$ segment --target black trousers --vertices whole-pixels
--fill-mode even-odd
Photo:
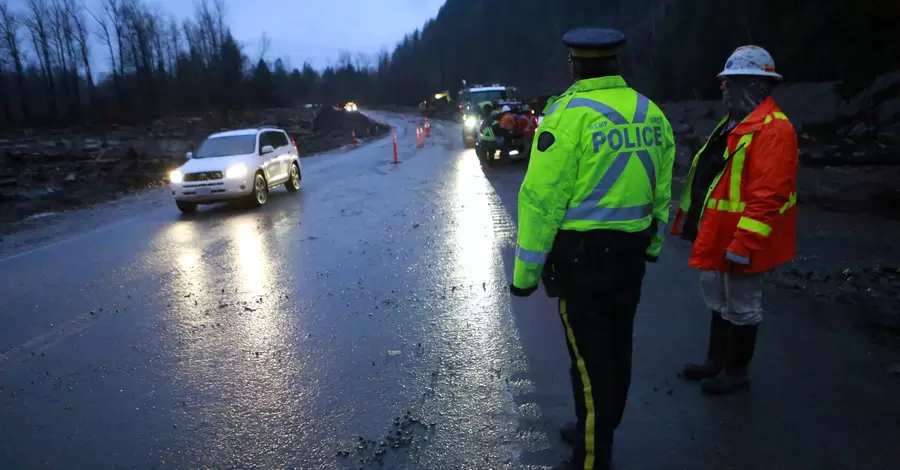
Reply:
[[[631,381],[633,328],[635,313],[640,299],[642,282],[645,272],[645,257],[646,243],[643,238],[603,234],[592,239],[579,234],[579,238],[566,248],[554,249],[557,256],[554,265],[562,282],[560,286],[559,312],[564,326],[571,363],[571,378],[575,402],[579,440],[574,447],[574,468],[595,469],[606,469],[610,466],[614,432],[622,420]]]

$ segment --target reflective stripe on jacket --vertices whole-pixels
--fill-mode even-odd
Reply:
[[[653,235],[653,242],[646,254],[658,257],[662,243],[664,226],[668,220],[675,147],[671,126],[657,105],[627,86],[622,76],[612,76],[579,81],[550,105],[537,131],[526,176],[519,192],[518,206],[519,228],[514,283],[518,288],[529,288],[537,285],[543,267],[559,229],[581,231],[607,229],[634,233],[646,230],[654,224],[658,229]],[[545,132],[553,135],[553,145],[546,146]]]
[[[730,132],[727,138],[726,164],[708,190],[705,201],[691,201],[691,189],[699,157],[707,145],[694,158],[671,232],[681,235],[685,216],[693,203],[703,204],[698,231],[688,266],[704,270],[743,273],[757,273],[767,271],[794,258],[796,243],[796,219],[798,148],[796,133],[789,120],[770,97]]]
[[[482,140],[485,141],[497,141],[497,139],[493,130],[492,126],[488,125],[490,126],[485,126],[485,127],[482,132]]]

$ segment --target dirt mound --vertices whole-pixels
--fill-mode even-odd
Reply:
[[[321,111],[315,118],[312,128],[312,134],[306,135],[301,139],[297,138],[297,144],[302,156],[325,151],[347,145],[352,144],[352,138],[354,131],[358,139],[382,135],[390,131],[390,126],[375,122],[358,112],[349,112],[328,108]]]

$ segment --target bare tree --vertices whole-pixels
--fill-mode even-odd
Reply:
[[[42,73],[44,77],[47,95],[47,99],[50,106],[52,117],[59,120],[59,110],[56,98],[56,90],[50,50],[50,32],[45,18],[49,17],[49,10],[45,0],[25,0],[25,4],[30,14],[26,19],[25,23],[30,33],[34,49],[38,53]]]
[[[205,43],[205,50],[207,58],[210,59],[216,54],[220,52],[226,34],[224,22],[225,7],[224,0],[202,0],[197,6],[195,14],[197,23],[202,39]]]
[[[263,32],[260,38],[259,43],[259,56],[257,62],[260,60],[265,60],[265,57],[269,50],[271,46],[271,40],[269,36],[264,32]]]
[[[73,32],[73,37],[78,47],[82,64],[84,68],[88,92],[88,103],[92,108],[95,101],[94,81],[90,61],[89,36],[82,10],[88,10],[85,6],[76,0],[64,0],[67,13],[72,22]]]
[[[357,71],[361,71],[368,70],[371,66],[372,62],[370,57],[366,54],[362,52],[358,52],[355,59],[355,64]]]
[[[19,102],[23,119],[27,122],[30,118],[29,100],[26,97],[26,91],[25,76],[22,53],[18,33],[21,25],[19,16],[14,12],[5,4],[0,4],[0,32],[2,43],[5,51],[12,63],[15,71],[18,90]]]
[[[175,71],[178,64],[178,56],[181,50],[181,33],[176,19],[174,16],[170,16],[166,31],[165,32],[166,39],[165,40],[168,53],[170,70]]]
[[[107,47],[110,62],[110,66],[113,80],[113,84],[116,94],[117,103],[121,106],[122,96],[121,80],[119,72],[117,56],[115,51],[121,47],[117,42],[114,46],[114,36],[110,29],[111,29],[108,16],[98,16],[90,10],[86,9],[91,16],[95,21],[99,27],[97,35]]]
[[[65,6],[65,0],[55,0],[50,6],[51,13],[50,18],[50,24],[53,32],[52,36],[56,51],[58,64],[61,70],[61,84],[66,93],[68,108],[69,113],[77,115],[81,109],[80,88],[78,70],[78,62],[75,51],[72,21]]]
[[[338,68],[346,68],[350,67],[353,63],[351,53],[345,50],[339,51],[337,62]]]
[[[104,14],[110,25],[113,31],[117,48],[118,58],[118,76],[124,76],[124,45],[123,41],[124,27],[122,16],[122,6],[120,0],[103,0],[103,8]],[[104,25],[107,24],[104,20]],[[106,25],[103,29],[106,30]]]

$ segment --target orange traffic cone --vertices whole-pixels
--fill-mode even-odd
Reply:
[[[430,123],[428,118],[426,116],[424,125],[425,127],[425,135],[426,137],[430,137]]]
[[[356,146],[358,143],[358,142],[355,131],[354,129],[352,132],[352,145]]]

